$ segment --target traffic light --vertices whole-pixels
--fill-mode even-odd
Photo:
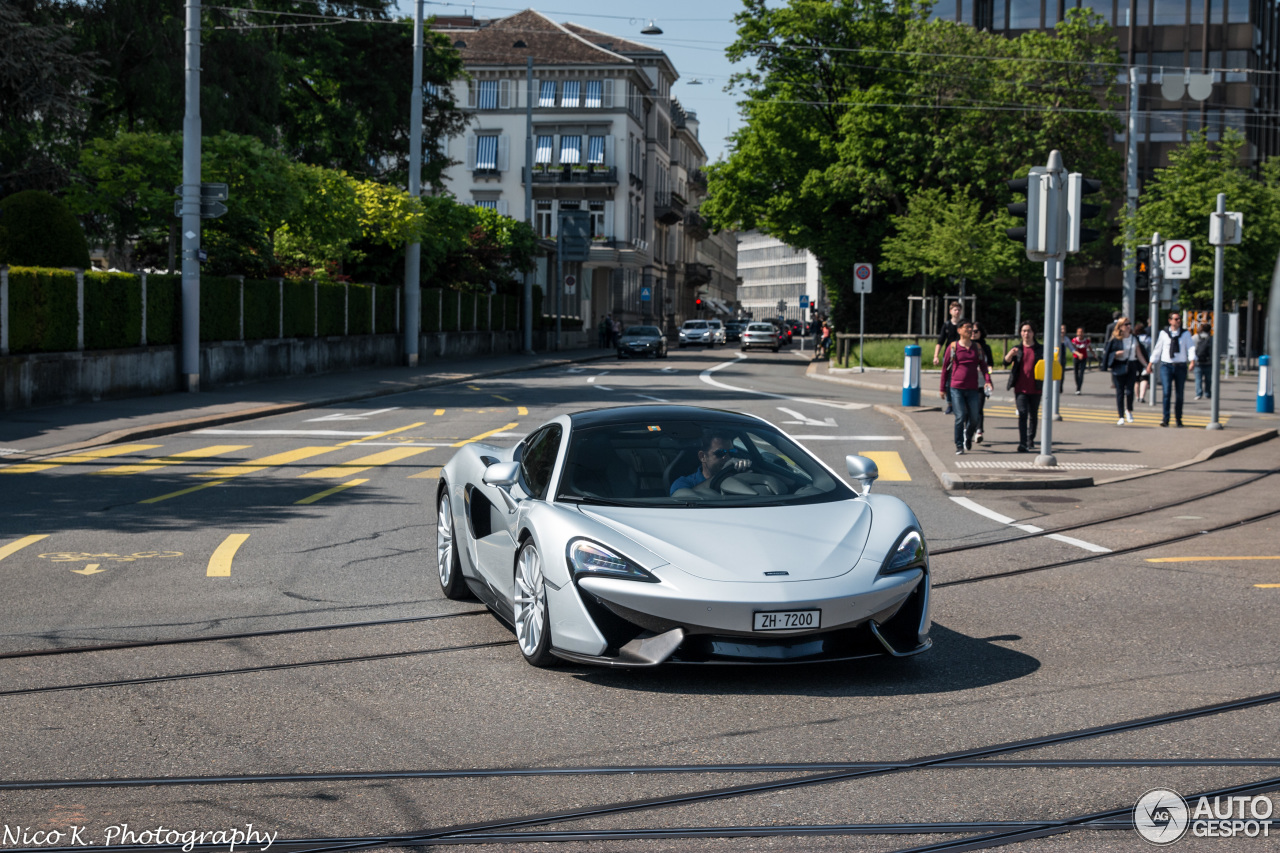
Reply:
[[[1071,252],[1079,251],[1082,245],[1096,240],[1100,235],[1099,230],[1084,227],[1084,223],[1102,212],[1099,205],[1084,203],[1084,197],[1101,191],[1102,185],[1100,180],[1084,178],[1080,173],[1072,173],[1068,176],[1067,197],[1067,242],[1066,251]]]
[[[1029,202],[1015,202],[1007,205],[1008,212],[1017,219],[1021,220],[1026,224],[1016,227],[1006,229],[1006,234],[1010,239],[1026,245],[1028,231],[1031,226],[1030,210],[1039,206],[1032,203],[1033,198],[1032,193],[1038,193],[1039,181],[1035,181],[1035,189],[1031,188],[1031,183],[1028,178],[1011,179],[1006,183],[1013,192],[1027,195]]]
[[[703,299],[700,297],[695,297],[695,307],[698,312],[702,311],[704,306],[703,303]]]
[[[1028,259],[1034,261],[1046,261],[1057,257],[1061,242],[1059,233],[1065,212],[1058,209],[1062,202],[1060,190],[1053,186],[1054,177],[1043,167],[1033,167],[1027,178],[1008,180],[1008,185],[1013,192],[1027,195],[1027,202],[1008,204],[1008,210],[1014,217],[1026,221],[1024,226],[1006,229],[1006,233],[1009,238],[1024,244]]]
[[[1149,288],[1150,284],[1150,261],[1151,247],[1147,245],[1138,245],[1135,250],[1135,265],[1136,271],[1135,282],[1137,288]]]

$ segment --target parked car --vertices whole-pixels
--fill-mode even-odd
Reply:
[[[725,323],[725,330],[726,342],[740,341],[742,332],[745,328],[746,324],[734,322]]]
[[[683,348],[689,345],[701,345],[714,347],[717,342],[715,332],[706,320],[687,320],[682,325],[678,334],[678,347]]]
[[[715,338],[715,343],[724,345],[727,341],[727,335],[723,323],[718,319],[711,319],[707,321],[708,325],[712,330]]]
[[[873,460],[850,454],[844,463],[853,485],[763,418],[691,406],[620,406],[558,415],[513,447],[468,443],[444,466],[435,495],[437,578],[447,599],[477,598],[513,630],[521,655],[534,667],[563,661],[618,667],[650,667],[669,662],[772,665],[914,655],[929,649],[931,567],[921,524],[909,506],[893,495],[869,494],[878,472]]]
[[[761,347],[768,348],[775,352],[779,351],[778,333],[776,329],[771,323],[761,322],[754,322],[747,325],[741,336],[741,348],[744,352],[753,347]]]
[[[657,326],[633,326],[627,328],[617,343],[617,358],[621,360],[625,356],[641,356],[659,358],[667,358],[667,352],[666,338]]]

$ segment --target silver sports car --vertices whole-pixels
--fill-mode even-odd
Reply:
[[[664,663],[794,663],[915,654],[930,647],[929,557],[919,522],[907,504],[892,496],[868,494],[877,466],[863,456],[846,457],[853,488],[793,440],[764,420],[747,415],[685,406],[633,406],[556,416],[509,449],[481,443],[467,444],[444,466],[436,499],[438,577],[445,595],[452,599],[478,598],[513,629],[526,661],[544,667],[560,659],[607,666],[642,667]]]

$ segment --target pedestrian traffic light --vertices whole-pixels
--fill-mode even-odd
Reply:
[[[1135,281],[1136,288],[1148,288],[1150,285],[1150,261],[1151,247],[1146,245],[1138,245],[1135,251],[1135,266],[1136,270]]]
[[[1071,252],[1079,251],[1082,245],[1096,240],[1100,235],[1099,230],[1084,227],[1084,223],[1102,212],[1099,205],[1084,203],[1084,197],[1101,191],[1102,185],[1100,180],[1084,178],[1080,173],[1072,173],[1068,176],[1067,211],[1067,242],[1066,251]]]
[[[1058,210],[1061,193],[1055,189],[1052,176],[1047,173],[1045,167],[1033,167],[1027,178],[1008,180],[1009,189],[1027,196],[1026,203],[1016,202],[1008,205],[1008,211],[1016,218],[1025,221],[1025,225],[1005,230],[1009,238],[1024,244],[1028,259],[1034,261],[1046,261],[1057,257],[1060,244],[1059,231],[1063,213]]]

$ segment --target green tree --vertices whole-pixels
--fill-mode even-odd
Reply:
[[[1181,285],[1180,301],[1203,308],[1212,304],[1214,252],[1208,241],[1209,215],[1215,211],[1217,193],[1225,193],[1227,209],[1244,213],[1243,243],[1224,249],[1224,295],[1226,299],[1243,298],[1249,289],[1266,291],[1280,244],[1280,163],[1273,158],[1264,165],[1261,181],[1253,178],[1239,158],[1246,139],[1229,128],[1218,142],[1210,142],[1203,132],[1193,135],[1190,141],[1169,153],[1169,167],[1158,169],[1146,188],[1135,216],[1121,215],[1138,241],[1149,242],[1151,234],[1159,232],[1164,239],[1190,239],[1192,243],[1192,278]],[[1115,242],[1123,246],[1123,235]]]

